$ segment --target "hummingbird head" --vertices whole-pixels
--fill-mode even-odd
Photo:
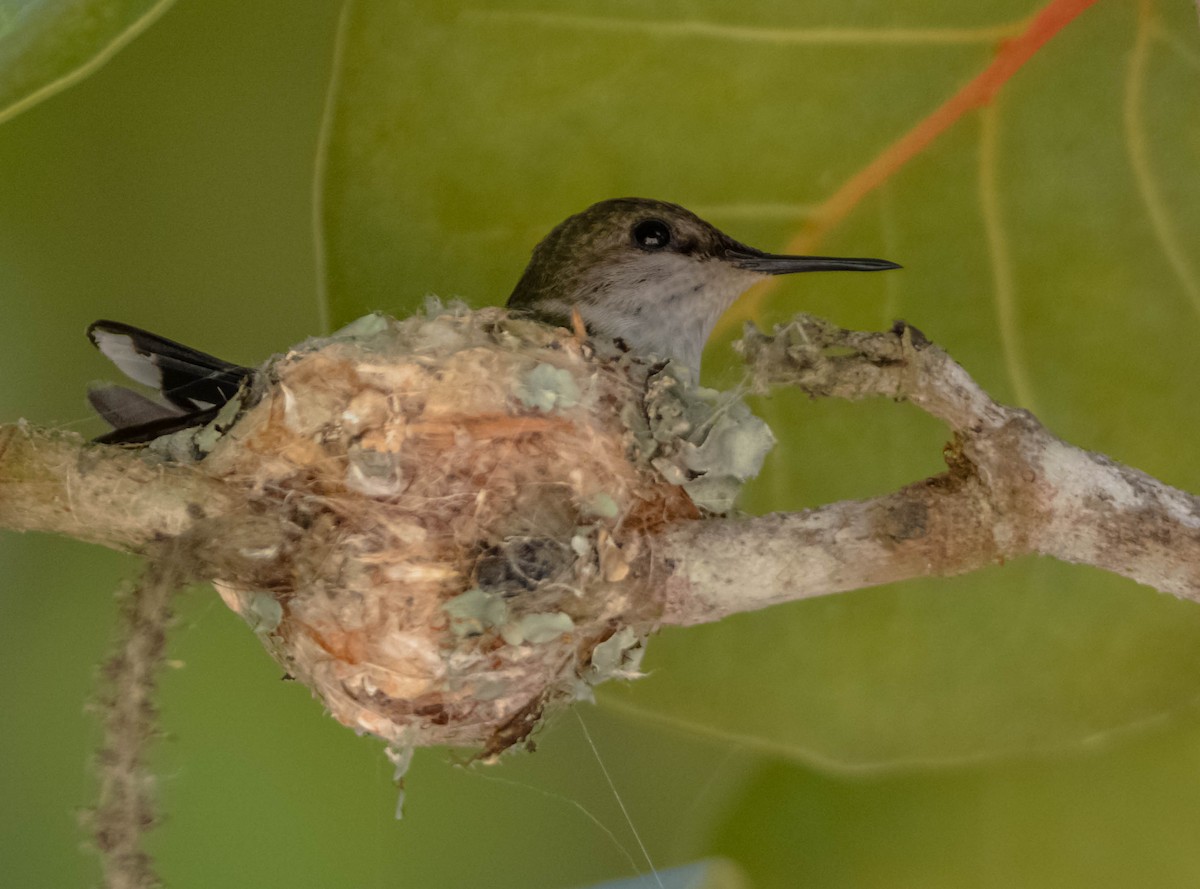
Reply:
[[[679,205],[651,199],[623,198],[600,202],[558,224],[538,245],[506,305],[548,322],[568,326],[573,309],[578,311],[590,333],[622,340],[634,352],[676,360],[698,375],[701,352],[720,315],[750,286],[766,277],[796,272],[844,270],[875,271],[900,267],[885,260],[780,255],[766,253],[738,242]]]

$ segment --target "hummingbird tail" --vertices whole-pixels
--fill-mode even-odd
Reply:
[[[209,422],[236,393],[253,371],[136,327],[118,322],[99,320],[90,325],[87,333],[91,342],[129,378],[157,391],[166,402],[156,401],[124,387],[107,384],[92,387],[88,394],[90,405],[115,429],[95,440],[104,443],[144,443],[165,434]]]

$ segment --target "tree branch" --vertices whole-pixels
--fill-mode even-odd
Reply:
[[[404,748],[426,744],[481,745],[488,756],[521,741],[552,706],[587,694],[586,687],[614,676],[635,676],[645,639],[660,626],[696,624],[772,604],[922,576],[951,576],[1034,552],[1111,571],[1200,602],[1200,500],[1128,467],[1062,442],[1025,411],[997,404],[945,353],[908,325],[883,333],[850,332],[805,315],[768,336],[751,329],[741,344],[753,387],[795,386],[815,397],[905,399],[948,425],[947,471],[882,497],[757,518],[700,517],[725,511],[739,481],[756,472],[771,436],[740,402],[696,389],[661,363],[491,309],[436,308],[406,321],[372,317],[334,338],[311,341],[270,362],[215,424],[134,449],[94,445],[20,424],[0,428],[0,527],[54,531],[173,562],[161,577],[212,578],[226,603],[248,621],[289,674],[311,687],[338,720]]]
[[[833,504],[796,514],[779,514],[738,521],[708,521],[674,526],[660,539],[659,556],[673,567],[665,579],[668,591],[667,624],[694,624],[773,604],[923,576],[951,576],[1031,553],[1103,568],[1180,597],[1200,601],[1200,499],[1100,455],[1073,446],[1052,435],[1029,412],[996,404],[955,361],[913,327],[901,324],[888,334],[846,331],[807,315],[767,336],[750,327],[740,346],[759,391],[790,384],[814,396],[857,400],[875,396],[909,401],[947,424],[955,438],[946,451],[948,472],[879,498]]]
[[[92,444],[73,434],[42,429],[23,423],[0,425],[0,529],[57,533],[123,551],[139,551],[153,540],[178,536],[207,516],[230,512],[237,499],[227,487],[186,464],[168,462],[144,452]]]

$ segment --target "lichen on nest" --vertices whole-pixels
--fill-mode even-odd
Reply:
[[[405,320],[369,315],[329,338],[311,340],[268,363],[241,400],[208,428],[158,441],[153,447],[162,459],[193,461],[199,470],[245,492],[247,510],[281,515],[279,540],[256,554],[273,564],[269,582],[233,576],[216,582],[226,602],[247,620],[291,676],[309,685],[339,721],[402,748],[434,744],[481,747],[490,756],[526,738],[549,705],[590,694],[591,686],[610,677],[636,677],[645,639],[662,613],[651,541],[664,526],[729,510],[740,481],[756,473],[773,439],[738,399],[694,387],[669,365],[494,309],[473,310],[432,301],[423,314]]]

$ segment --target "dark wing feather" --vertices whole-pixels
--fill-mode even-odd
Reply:
[[[88,330],[89,338],[95,346],[131,379],[158,390],[168,401],[185,410],[219,406],[231,399],[252,369],[230,363],[190,347],[130,325],[104,320],[92,323]]]
[[[182,430],[207,424],[216,418],[220,411],[220,407],[212,407],[189,413],[166,417],[138,425],[117,428],[106,434],[95,438],[95,442],[105,444],[143,444]]]
[[[104,443],[143,443],[180,430],[210,422],[254,371],[133,326],[101,319],[88,327],[88,337],[97,348],[131,379],[157,390],[170,404],[164,405],[122,387],[104,385],[93,387],[88,396],[92,405],[103,418],[116,428],[96,441]]]
[[[184,411],[176,407],[163,404],[125,387],[106,383],[100,383],[90,386],[87,395],[89,403],[109,425],[118,428],[137,426],[184,415]]]

